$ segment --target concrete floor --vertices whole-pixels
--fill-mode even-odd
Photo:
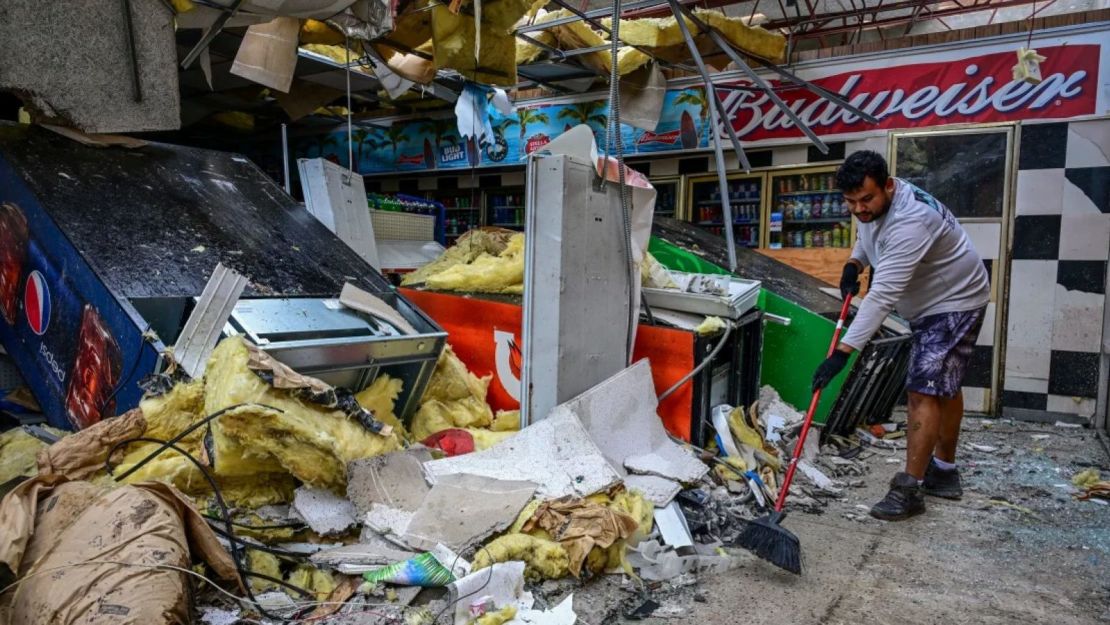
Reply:
[[[927,514],[899,524],[845,517],[882,497],[889,478],[899,469],[902,452],[884,451],[867,460],[871,470],[863,487],[848,490],[844,499],[832,502],[821,515],[792,513],[785,523],[802,540],[805,570],[801,576],[793,576],[744,553],[742,565],[728,574],[701,577],[695,590],[704,602],[693,600],[694,592],[680,591],[659,599],[690,622],[751,625],[822,624],[930,625],[1089,624],[1110,622],[1110,506],[1074,500],[1066,488],[1073,474],[1091,465],[1110,470],[1110,457],[1091,431],[973,419],[966,422],[963,442],[997,447],[992,453],[960,448],[966,494],[962,501],[929,499]],[[632,622],[607,609],[593,615],[594,595],[605,592],[605,584],[579,589],[575,608],[585,625]],[[635,622],[658,625],[675,619],[651,618]],[[990,500],[1005,500],[1026,512]],[[623,592],[611,588],[610,598]]]

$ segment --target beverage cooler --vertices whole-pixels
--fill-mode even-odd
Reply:
[[[435,194],[430,194],[429,198],[437,201],[445,207],[445,246],[452,246],[457,239],[468,231],[481,226],[481,220],[482,208],[480,191],[460,190],[451,192],[442,192]]]
[[[682,176],[673,176],[662,178],[652,178],[651,182],[657,193],[654,213],[655,217],[678,218],[682,213]]]
[[[741,247],[756,248],[764,246],[763,236],[765,229],[763,225],[766,216],[762,200],[766,182],[766,173],[729,175],[727,183],[727,191],[732,214],[732,224],[724,224],[723,207],[720,186],[716,175],[694,176],[688,178],[687,191],[687,220],[718,236],[725,236],[724,229],[731,226],[736,245]]]
[[[768,172],[767,180],[769,202],[768,211],[774,233],[769,238],[767,246],[773,249],[782,248],[850,248],[854,240],[852,220],[847,205],[835,184],[835,167],[828,166],[790,170],[779,172]]]
[[[484,201],[486,210],[484,224],[488,226],[520,230],[524,230],[525,218],[525,195],[523,187],[507,187],[503,188],[484,190]]]

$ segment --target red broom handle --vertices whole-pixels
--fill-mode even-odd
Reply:
[[[780,513],[784,508],[786,498],[795,473],[798,461],[800,457],[820,399],[822,389],[816,389],[813,394],[804,422],[775,505],[775,510]],[[837,347],[849,310],[853,294],[849,293],[845,298],[842,307],[826,357],[831,356]]]

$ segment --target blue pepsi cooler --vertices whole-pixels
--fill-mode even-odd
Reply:
[[[305,303],[335,298],[348,282],[388,302],[418,330],[434,340],[420,340],[420,354],[403,353],[401,337],[391,337],[395,360],[375,364],[402,366],[407,396],[421,393],[443,343],[443,333],[429,318],[395,293],[389,283],[246,158],[232,154],[154,143],[133,149],[89,147],[39,127],[0,123],[0,338],[50,423],[60,428],[81,429],[136,406],[144,393],[139,383],[160,369],[166,344],[173,344],[218,262],[249,278],[243,297]],[[303,339],[294,326],[287,334]],[[331,356],[318,351],[317,363]],[[365,384],[369,376],[349,377]]]

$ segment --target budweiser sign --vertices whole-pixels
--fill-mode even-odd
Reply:
[[[856,107],[878,118],[878,125],[868,123],[839,106],[797,86],[776,91],[806,125],[819,134],[836,134],[875,129],[926,127],[948,124],[994,122],[1038,118],[1063,118],[1095,113],[1100,50],[1098,45],[1072,45],[1042,48],[1037,51],[1048,59],[1041,64],[1043,81],[1037,85],[1012,80],[1011,69],[1017,60],[1014,52],[1003,52],[943,62],[935,62],[843,73],[811,81],[827,90],[837,93]],[[737,135],[747,140],[797,136],[801,134],[792,121],[761,92],[720,89],[718,93],[724,103]]]

